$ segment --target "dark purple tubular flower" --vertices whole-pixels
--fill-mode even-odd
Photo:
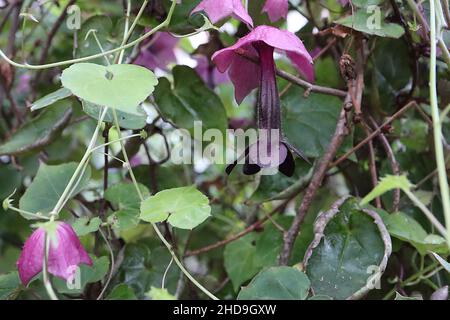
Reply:
[[[291,151],[307,161],[306,157],[287,142],[282,133],[280,101],[276,79],[276,70],[273,55],[275,49],[284,50],[299,70],[309,80],[313,79],[312,59],[300,40],[290,32],[267,26],[259,26],[232,46],[219,51],[213,55],[212,60],[221,72],[229,71],[230,77],[235,87],[236,100],[240,103],[250,92],[255,87],[259,88],[257,112],[259,135],[257,142],[249,146],[243,155],[226,169],[229,175],[240,159],[245,156],[244,174],[255,174],[263,168],[276,168],[287,176],[292,176],[295,169],[295,163]],[[255,63],[242,55],[243,51],[255,57],[259,63]]]
[[[26,286],[43,268],[45,241],[45,235],[48,234],[50,241],[48,260],[48,272],[54,276],[68,280],[71,280],[75,275],[77,266],[81,264],[92,266],[92,261],[88,254],[83,247],[73,229],[69,224],[62,222],[49,222],[40,225],[26,241],[21,254],[17,263],[20,280]]]

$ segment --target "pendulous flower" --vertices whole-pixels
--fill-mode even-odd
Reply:
[[[203,0],[192,10],[191,14],[198,12],[204,11],[212,23],[214,24],[222,20],[227,17],[232,17],[245,23],[249,26],[253,26],[253,21],[245,9],[243,5],[241,0]]]
[[[21,282],[26,286],[31,280],[35,276],[42,271],[43,267],[45,243],[46,233],[49,237],[48,262],[48,272],[54,276],[68,280],[71,280],[75,274],[77,266],[81,264],[92,266],[92,261],[88,254],[83,247],[73,229],[69,224],[62,222],[49,222],[38,225],[39,226],[26,241],[17,264]]]
[[[262,10],[262,12],[267,12],[268,15],[271,22],[273,22],[277,21],[282,18],[286,18],[287,17],[288,9],[288,0],[267,0]]]
[[[259,134],[258,141],[247,148],[243,155],[227,168],[228,175],[240,160],[245,156],[244,174],[255,174],[263,168],[276,168],[287,176],[292,176],[295,169],[295,163],[291,151],[306,160],[305,156],[288,143],[282,134],[280,102],[276,78],[276,69],[273,55],[275,49],[284,50],[299,70],[310,80],[314,79],[311,57],[302,43],[296,36],[289,32],[266,26],[259,26],[249,34],[241,39],[233,46],[220,50],[213,55],[212,60],[221,72],[229,71],[229,75],[235,87],[236,100],[240,103],[252,89],[258,87],[257,118]],[[242,56],[245,50],[245,56],[250,55],[254,61]]]

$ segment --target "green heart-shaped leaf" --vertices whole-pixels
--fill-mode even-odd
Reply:
[[[158,81],[153,72],[143,67],[135,65],[125,64],[105,66],[89,63],[79,63],[71,66],[63,71],[61,78],[62,85],[69,90],[75,95],[82,99],[98,105],[105,106],[128,112],[132,110],[146,99],[153,91]]]
[[[240,300],[305,300],[308,294],[310,287],[310,282],[307,276],[302,272],[294,268],[285,266],[281,266],[279,267],[273,267],[262,271],[251,281],[249,285],[243,288],[240,292],[238,298]]]
[[[155,223],[167,220],[173,227],[184,229],[192,229],[202,223],[210,216],[211,208],[209,205],[209,199],[202,193],[193,186],[176,188],[163,190],[141,202],[140,218],[145,221]]]

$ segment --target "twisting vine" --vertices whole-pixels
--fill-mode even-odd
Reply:
[[[121,137],[121,130],[116,110],[111,108],[114,119],[114,125],[119,135],[119,139],[97,146],[95,145],[105,117],[109,109],[106,105],[101,111],[96,127],[86,150],[75,171],[50,214],[50,220],[54,221],[80,182],[87,167],[92,154],[100,148],[119,141],[125,162],[124,163],[130,174],[134,186],[141,201],[145,200],[139,187],[132,169],[130,163],[123,141],[140,135],[133,135],[126,137]],[[129,22],[132,1],[128,0],[125,26],[123,40],[119,47],[106,51],[102,49],[99,42],[101,53],[85,57],[47,64],[36,65],[22,64],[15,62],[8,58],[4,52],[0,49],[0,56],[13,66],[33,70],[40,70],[92,60],[101,57],[105,57],[113,53],[117,53],[115,61],[117,64],[121,64],[123,60],[125,50],[138,44],[146,39],[161,29],[169,25],[176,6],[176,1],[174,0],[172,2],[166,18],[163,22],[134,41],[127,43],[133,32],[149,0],[144,0],[138,13],[130,27]],[[156,224],[152,223],[152,227],[157,235],[171,254],[172,258],[187,278],[211,299],[219,300],[195,279],[186,269],[176,255],[171,246],[162,234]],[[49,240],[46,235],[46,248],[43,261],[44,284],[48,294],[51,299],[58,299],[51,285],[48,275],[47,267]],[[105,289],[104,287],[99,297],[103,296]]]

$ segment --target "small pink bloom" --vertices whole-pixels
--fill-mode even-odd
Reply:
[[[28,72],[23,74],[19,77],[19,80],[16,86],[15,90],[18,95],[23,95],[27,94],[30,90],[31,75]]]
[[[198,12],[204,11],[212,23],[214,24],[222,20],[227,17],[232,17],[245,23],[250,26],[253,26],[253,22],[251,18],[243,6],[241,0],[204,0],[195,8],[194,8],[191,14]]]
[[[138,167],[139,166],[143,164],[143,159],[141,155],[137,154],[130,159],[130,164],[132,168]]]
[[[273,22],[277,21],[282,18],[286,18],[287,17],[288,9],[288,0],[267,0],[262,10],[262,12],[267,12],[268,15],[271,22]]]
[[[246,53],[258,59],[258,53],[253,46],[253,44],[260,41],[277,50],[285,52],[299,72],[309,81],[313,81],[314,77],[313,60],[300,39],[295,35],[288,31],[269,26],[259,26],[247,35],[240,39],[232,46],[218,51],[213,55],[212,59],[219,71],[223,73],[227,71],[234,85],[236,101],[239,103],[254,89],[258,87],[260,82],[260,65],[255,63],[244,57],[240,53]]]
[[[144,48],[140,54],[137,58],[134,63],[135,64],[145,67],[151,70],[158,68],[162,70],[166,70],[168,64],[176,61],[175,48],[180,40],[178,39],[167,32],[157,32],[151,39],[144,43]]]
[[[43,224],[37,229],[32,234],[26,241],[21,254],[17,263],[19,274],[21,281],[24,285],[28,285],[31,279],[41,272],[43,268],[44,251],[45,243],[45,234],[47,233],[50,238],[50,243],[48,261],[48,272],[57,277],[69,280],[75,275],[76,269],[79,264],[92,265],[92,260],[82,246],[76,234],[73,229],[69,224],[62,222],[49,222]]]
[[[213,88],[218,85],[228,81],[229,79],[227,75],[218,71],[214,65],[210,63],[210,60],[206,56],[202,55],[197,55],[193,57],[197,62],[197,65],[195,69],[197,73],[210,88]]]

